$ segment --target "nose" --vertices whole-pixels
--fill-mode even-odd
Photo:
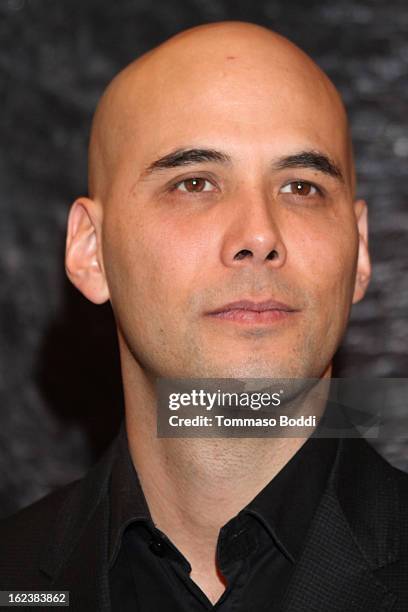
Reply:
[[[236,267],[248,266],[264,266],[272,268],[280,268],[285,262],[287,254],[286,247],[282,238],[279,226],[278,213],[274,208],[274,203],[263,197],[247,198],[238,205],[236,201],[232,207],[234,211],[233,216],[224,235],[221,253],[221,257],[224,265]]]

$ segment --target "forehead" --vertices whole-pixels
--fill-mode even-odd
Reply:
[[[349,170],[347,120],[341,101],[332,84],[314,64],[302,53],[285,46],[273,50],[264,45],[249,52],[244,44],[233,46],[227,50],[216,45],[205,48],[172,48],[146,59],[138,69],[125,75],[118,94],[120,102],[119,109],[124,160],[131,158],[142,165],[171,149],[193,144],[228,149],[233,159],[264,154],[269,157],[281,155],[303,148],[316,148],[325,152],[342,166],[347,176]]]

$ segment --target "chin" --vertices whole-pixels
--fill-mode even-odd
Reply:
[[[269,361],[257,362],[253,360],[247,360],[238,363],[208,364],[197,377],[218,378],[268,378],[272,379],[299,378],[305,378],[308,376],[301,368],[292,366],[288,364],[283,364],[279,365]]]

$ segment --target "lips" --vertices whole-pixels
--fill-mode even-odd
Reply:
[[[270,299],[258,302],[245,299],[226,304],[210,312],[205,313],[213,320],[224,321],[247,326],[249,325],[262,326],[276,325],[277,323],[287,321],[298,311],[287,304],[274,299]]]
[[[218,314],[236,311],[248,311],[256,313],[271,311],[294,312],[295,309],[284,303],[273,299],[258,302],[247,300],[242,300],[229,303],[206,314],[214,315],[218,315]]]

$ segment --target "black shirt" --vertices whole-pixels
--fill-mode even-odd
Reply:
[[[338,446],[338,439],[310,437],[286,465],[255,498],[220,530],[217,546],[218,567],[226,580],[226,589],[214,606],[190,576],[191,567],[188,561],[166,536],[154,525],[129,452],[125,427],[123,423],[119,436],[119,451],[114,464],[110,486],[111,515],[109,561],[112,610],[116,612],[202,612],[208,610],[223,612],[272,612],[278,609],[302,549],[308,529],[333,467]]]

